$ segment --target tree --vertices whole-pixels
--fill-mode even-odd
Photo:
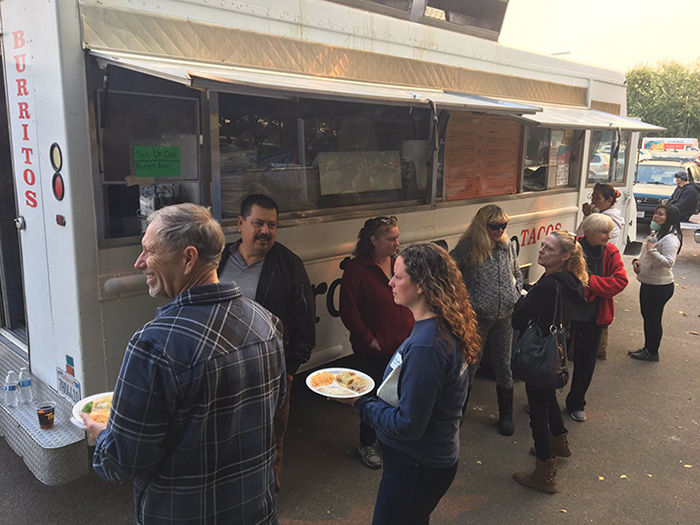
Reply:
[[[627,115],[638,117],[644,121],[668,128],[664,136],[695,138],[700,138],[700,60],[692,66],[686,66],[672,62],[662,64],[654,68],[647,66],[635,67],[626,74],[627,91]]]

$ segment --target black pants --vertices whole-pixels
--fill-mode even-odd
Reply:
[[[385,370],[392,356],[390,355],[384,355],[354,354],[350,362],[350,366],[369,375],[375,382],[376,389],[381,385]],[[361,421],[360,424],[360,442],[361,446],[370,446],[374,444],[376,440],[376,433],[374,428]]]
[[[662,316],[665,305],[673,295],[675,290],[675,284],[671,283],[664,285],[651,285],[642,283],[640,287],[640,308],[644,323],[645,344],[644,345],[651,354],[658,354],[658,351],[662,336]]]
[[[424,465],[402,452],[382,444],[381,447],[384,465],[373,516],[372,525],[428,525],[430,520],[430,515],[455,478],[458,462],[451,467],[439,468]]]
[[[566,399],[566,406],[569,412],[584,410],[586,393],[591,383],[597,358],[597,353],[603,326],[597,324],[593,321],[572,321],[572,339],[574,343],[574,367],[570,391]]]
[[[528,400],[530,415],[530,424],[537,454],[538,459],[545,461],[551,457],[551,450],[550,435],[559,436],[567,432],[563,422],[561,411],[559,407],[554,389],[544,389],[526,383],[526,391]]]

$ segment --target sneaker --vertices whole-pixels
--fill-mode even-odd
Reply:
[[[653,354],[649,352],[645,347],[637,351],[629,353],[629,357],[633,358],[633,359],[645,361],[658,362],[659,358],[658,354]]]
[[[380,457],[375,450],[373,446],[361,446],[357,449],[363,463],[368,467],[372,469],[380,469],[382,466],[382,461]]]
[[[587,420],[587,416],[583,410],[575,410],[569,412],[570,417],[575,421],[579,422],[583,422]]]
[[[628,351],[628,356],[637,355],[644,353],[646,349],[647,348],[643,347],[634,351]]]

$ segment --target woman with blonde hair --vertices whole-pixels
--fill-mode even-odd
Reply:
[[[530,322],[536,322],[544,333],[549,330],[556,305],[561,303],[562,313],[562,326],[568,331],[575,306],[585,303],[584,286],[588,281],[588,274],[582,248],[576,241],[575,236],[566,232],[554,231],[542,241],[538,253],[538,264],[544,267],[545,272],[523,300],[518,303],[512,317],[513,327],[520,330],[525,329]],[[564,424],[554,388],[547,389],[526,383],[526,390],[529,404],[530,422],[535,446],[536,463],[534,472],[521,472],[514,474],[514,479],[521,484],[548,493],[556,492],[555,478],[556,472],[556,456],[567,457],[571,455],[568,439],[568,432]],[[559,294],[560,301],[556,301]]]
[[[518,265],[516,250],[505,231],[510,217],[497,205],[488,205],[479,209],[451,255],[455,260],[462,274],[478,319],[480,334],[484,343],[488,343],[489,353],[496,377],[499,412],[499,432],[509,437],[514,431],[512,416],[513,384],[511,366],[512,329],[511,318],[513,307],[519,298],[523,283],[522,274]],[[471,370],[473,380],[478,365]]]
[[[384,374],[384,382],[379,390],[380,397],[368,396],[343,402],[354,405],[362,420],[376,429],[383,455],[384,467],[374,512],[373,525],[395,524],[416,525],[428,523],[430,514],[451,484],[456,474],[459,454],[459,426],[469,381],[468,367],[477,362],[480,345],[476,319],[459,271],[445,250],[432,243],[420,243],[404,249],[397,259],[390,284],[395,302],[410,309],[415,319],[415,325],[410,335],[398,348]]]
[[[610,217],[601,213],[594,213],[585,218],[581,224],[584,234],[578,241],[583,249],[589,275],[589,282],[586,292],[586,303],[577,308],[574,314],[572,326],[572,343],[574,347],[574,367],[569,394],[566,399],[567,412],[574,421],[583,422],[587,419],[584,409],[586,402],[585,397],[592,380],[601,336],[603,328],[611,324],[614,318],[614,296],[624,290],[628,283],[627,275],[619,251],[615,245],[609,242],[614,223]]]

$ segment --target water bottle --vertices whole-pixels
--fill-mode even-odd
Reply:
[[[27,368],[28,367],[21,367],[19,375],[19,402],[23,404],[29,404],[33,402],[32,383],[31,376]]]
[[[17,375],[13,370],[9,370],[4,383],[5,405],[9,408],[16,408],[18,405],[18,383],[19,381]]]

